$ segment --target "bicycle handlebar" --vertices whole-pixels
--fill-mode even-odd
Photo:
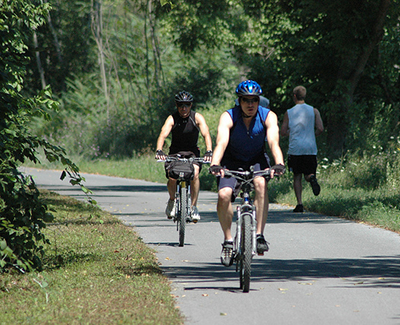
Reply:
[[[166,162],[179,161],[190,162],[188,163],[199,162],[205,164],[210,164],[210,161],[206,161],[205,162],[204,157],[194,157],[186,158],[174,156],[167,156],[165,160],[159,159],[158,158],[157,162]]]
[[[251,181],[256,177],[260,176],[266,178],[266,179],[270,179],[270,169],[265,170],[253,171],[239,171],[224,169],[224,177],[233,177],[240,181]]]

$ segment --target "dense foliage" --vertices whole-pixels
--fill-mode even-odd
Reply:
[[[35,131],[71,150],[74,154],[87,159],[111,157],[130,157],[153,149],[155,141],[164,120],[174,109],[173,97],[176,92],[185,89],[194,93],[196,105],[217,104],[216,99],[226,92],[227,86],[236,75],[236,68],[229,65],[231,59],[229,53],[225,50],[207,52],[207,49],[186,56],[171,42],[171,38],[167,36],[171,26],[163,25],[155,15],[157,8],[153,2],[143,3],[139,1],[86,1],[54,2],[53,9],[50,13],[51,23],[38,28],[39,60],[31,61],[29,78],[35,80],[35,86],[40,87],[37,61],[41,63],[44,80],[50,84],[61,105],[58,113],[51,113],[52,121],[39,121]],[[79,55],[71,56],[70,52],[79,52]],[[53,72],[54,66],[59,68],[57,72]]]
[[[299,1],[286,0],[272,1],[259,0],[253,1],[229,1],[230,10],[226,1],[218,2],[218,9],[228,12],[222,18],[220,14],[206,16],[207,10],[214,10],[207,0],[199,1],[180,0],[171,2],[174,4],[167,16],[177,28],[173,38],[187,51],[191,50],[186,45],[206,44],[208,46],[230,44],[233,49],[233,54],[240,64],[248,69],[246,76],[257,80],[265,90],[279,116],[292,105],[291,91],[297,84],[303,84],[310,91],[306,101],[320,109],[327,129],[326,150],[331,157],[339,157],[348,150],[371,149],[371,143],[385,145],[389,138],[398,134],[399,115],[389,113],[399,111],[400,93],[399,60],[398,55],[400,51],[399,26],[400,6],[397,0],[364,1],[360,0],[340,1],[309,0]],[[379,133],[371,141],[366,143],[359,141],[360,134]],[[381,116],[389,117],[384,129],[380,124]],[[208,17],[208,25],[204,24],[204,17]],[[187,41],[195,38],[195,43]],[[215,30],[219,33],[209,33]]]
[[[44,21],[44,15],[49,11],[49,5],[33,1],[12,0],[14,1],[1,1],[0,12],[0,69],[1,73],[0,84],[0,270],[6,269],[9,265],[13,265],[21,270],[27,270],[40,267],[43,250],[43,243],[48,242],[42,233],[47,221],[52,221],[52,216],[47,210],[47,206],[40,200],[38,191],[32,179],[18,171],[18,167],[27,160],[37,163],[37,148],[42,148],[48,161],[59,161],[66,166],[62,179],[69,173],[72,184],[80,184],[81,178],[78,173],[78,168],[67,158],[63,149],[33,135],[29,132],[27,127],[33,116],[41,116],[48,117],[46,111],[57,108],[57,103],[51,99],[51,93],[48,86],[34,96],[29,96],[24,91],[25,79],[25,68],[30,59],[27,50],[35,31]]]
[[[398,55],[400,51],[399,26],[400,7],[397,0],[363,1],[359,0],[341,1],[291,0],[267,1],[263,0],[247,1],[177,0],[173,1],[103,0],[49,1],[53,7],[47,23],[36,30],[40,55],[29,66],[29,77],[35,89],[50,83],[62,105],[52,122],[39,122],[34,130],[72,149],[75,154],[89,159],[103,157],[128,157],[154,149],[155,141],[164,118],[174,110],[172,98],[176,91],[183,89],[193,92],[198,106],[212,109],[232,102],[234,87],[241,78],[253,78],[261,84],[279,117],[292,105],[290,92],[297,84],[303,84],[309,91],[307,101],[320,109],[327,131],[325,136],[320,138],[320,147],[325,156],[336,158],[350,150],[362,153],[373,151],[373,145],[384,148],[399,131],[399,118],[400,84]]]

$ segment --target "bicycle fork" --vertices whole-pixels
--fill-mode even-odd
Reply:
[[[256,210],[254,205],[246,204],[237,207],[236,237],[234,242],[236,246],[234,250],[236,253],[235,255],[240,257],[243,254],[241,245],[240,244],[242,241],[242,232],[243,214],[251,214],[251,223],[252,245],[252,256],[256,255],[256,227],[257,223],[256,218]]]
[[[179,181],[181,182],[177,182],[177,187],[175,195],[175,199],[177,210],[178,210],[176,215],[180,217],[185,216],[190,216],[191,210],[191,204],[190,183],[188,185],[188,182],[184,181]],[[182,191],[186,191],[186,196],[187,202],[186,207],[187,211],[181,211],[181,209],[182,205],[180,201],[182,200]],[[179,219],[175,216],[174,221],[176,221]]]

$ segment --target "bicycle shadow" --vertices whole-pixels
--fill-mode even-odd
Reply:
[[[344,280],[340,287],[349,288],[361,287],[366,288],[386,288],[388,287],[400,289],[400,255],[396,256],[368,256],[364,258],[347,259],[343,258],[309,259],[282,260],[278,259],[255,259],[252,263],[252,269],[251,282],[283,282],[288,281],[309,282],[321,279],[337,278]],[[180,282],[185,283],[185,290],[201,290],[208,289],[226,291],[240,291],[238,287],[224,286],[224,284],[233,281],[239,282],[239,276],[234,265],[227,268],[218,263],[191,263],[194,265],[176,266],[161,266],[162,270],[167,276],[175,279],[174,282]],[[217,283],[220,285],[212,285]]]

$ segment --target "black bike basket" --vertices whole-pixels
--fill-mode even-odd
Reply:
[[[193,180],[194,176],[194,170],[193,163],[192,163],[188,161],[181,161],[177,160],[179,161],[172,161],[169,165],[168,167],[169,177],[176,179],[180,178],[182,179],[189,180]],[[187,158],[194,157],[193,153],[189,152],[182,152],[176,156],[183,158]]]

